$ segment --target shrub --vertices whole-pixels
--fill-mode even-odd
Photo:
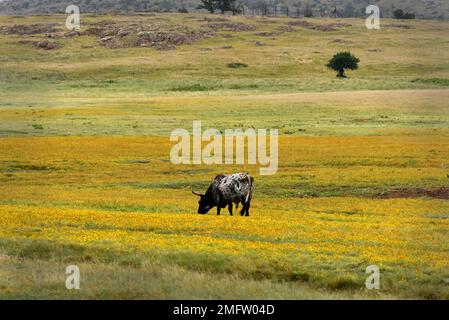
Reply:
[[[401,9],[397,9],[393,11],[393,17],[396,19],[415,19],[415,14],[411,12],[405,12]]]
[[[233,63],[229,63],[227,66],[230,68],[244,68],[248,67],[248,65],[244,63],[241,63],[235,62]]]
[[[194,84],[190,85],[182,85],[168,89],[171,91],[190,91],[194,92],[201,91],[209,91],[214,89],[213,87],[201,85],[202,84]]]

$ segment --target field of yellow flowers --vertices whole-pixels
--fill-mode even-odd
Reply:
[[[191,188],[204,190],[215,173],[236,171],[233,166],[226,168],[183,167],[175,166],[166,160],[171,141],[163,137],[45,137],[23,138],[0,138],[0,149],[9,151],[0,155],[2,165],[0,217],[0,245],[4,253],[19,259],[56,262],[62,271],[64,264],[86,264],[93,282],[98,276],[92,268],[106,264],[146,272],[148,262],[155,263],[160,268],[181,268],[186,271],[218,276],[229,275],[219,282],[248,281],[272,281],[282,287],[269,294],[262,294],[266,288],[253,288],[255,296],[285,298],[309,296],[293,294],[282,286],[310,286],[311,290],[325,290],[318,297],[336,292],[364,297],[405,297],[448,298],[445,280],[449,275],[448,218],[449,202],[443,199],[427,198],[381,198],[391,184],[412,187],[445,186],[449,145],[446,139],[416,137],[281,137],[279,175],[258,177],[256,168],[249,166],[245,168],[256,176],[256,189],[250,218],[196,214],[196,199],[190,192]],[[373,293],[364,288],[365,270],[368,265],[378,265],[382,273],[382,290]],[[65,295],[62,284],[54,281],[51,286],[61,296]],[[17,297],[14,286],[3,283],[4,292]],[[140,293],[140,297],[171,297],[166,292],[157,294]],[[41,289],[38,278],[32,281],[35,295]],[[242,297],[231,289],[220,297]],[[129,297],[129,293],[121,293],[119,297]],[[114,289],[106,297],[114,297]]]

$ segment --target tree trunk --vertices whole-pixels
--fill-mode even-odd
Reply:
[[[337,77],[342,78],[346,78],[345,74],[344,73],[344,69],[342,69],[338,70],[338,72]]]

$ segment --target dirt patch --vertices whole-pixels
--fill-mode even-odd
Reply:
[[[274,37],[278,36],[282,34],[282,32],[278,32],[274,31],[275,32],[260,32],[255,34],[256,36],[267,37]]]
[[[325,32],[336,31],[338,27],[339,28],[344,27],[348,27],[352,26],[351,24],[342,22],[338,22],[326,24],[317,24],[311,23],[307,21],[300,20],[298,21],[294,21],[287,23],[287,26],[297,26],[313,30]]]
[[[310,28],[314,26],[315,25],[311,23],[306,21],[298,20],[300,21],[292,21],[287,23],[288,26],[297,26],[306,28]]]
[[[136,34],[143,31],[157,31],[160,29],[160,25],[147,25],[144,27],[138,24],[119,25],[113,21],[109,20],[104,20],[94,23],[90,24],[88,28],[81,34],[86,35],[91,35],[96,36],[101,38],[108,37],[122,37],[128,35],[132,33]]]
[[[182,33],[177,33],[157,32],[144,35],[139,37],[133,42],[132,46],[142,46],[153,47],[159,50],[169,50],[173,49],[177,46],[188,44],[192,44],[209,36],[211,36],[205,33],[194,31],[189,31]]]
[[[337,22],[329,24],[315,24],[307,21],[299,20],[296,21],[292,21],[285,24],[279,27],[278,31],[268,32],[260,32],[254,35],[257,36],[270,37],[275,37],[280,35],[284,33],[294,32],[296,30],[292,27],[300,27],[312,30],[323,31],[321,32],[336,31],[340,27],[346,27],[353,26],[349,23]]]
[[[215,22],[211,23],[208,23],[202,26],[208,28],[214,31],[227,31],[236,32],[253,31],[257,28],[253,25],[243,23],[223,22]]]
[[[231,34],[220,34],[220,37],[227,39],[235,37]]]
[[[17,24],[13,26],[4,26],[0,27],[0,33],[7,34],[28,35],[39,34],[52,33],[61,30],[56,27],[59,24],[53,23],[49,23],[47,24],[33,24],[27,25],[21,24]]]
[[[326,32],[335,31],[336,31],[336,28],[331,24],[326,24],[322,25],[316,25],[310,28],[311,29],[318,31]]]
[[[427,197],[432,198],[449,200],[449,187],[437,187],[435,188],[406,188],[394,189],[380,194],[375,197],[383,199],[402,198],[412,198]]]
[[[122,24],[117,24],[111,21],[102,21],[92,25],[83,32],[84,35],[96,36],[100,44],[108,48],[146,47],[152,47],[158,50],[170,50],[174,49],[178,46],[188,44],[192,44],[200,40],[216,36],[211,30],[202,28],[196,29],[191,29],[181,26],[172,26],[162,25],[157,23],[153,24],[131,23],[126,25]]]
[[[349,40],[343,39],[335,39],[330,42],[335,43],[348,44],[352,44],[353,42]]]
[[[69,38],[77,36],[81,36],[81,33],[78,31],[71,31],[64,33],[64,37]],[[51,38],[51,33],[50,36]]]
[[[228,50],[233,48],[233,46],[229,45],[225,45],[227,46],[214,47],[210,47],[200,48],[201,51],[206,51],[223,50]]]
[[[338,28],[351,27],[352,25],[352,24],[344,22],[338,22],[330,24],[331,25],[334,27]]]
[[[25,45],[31,45],[38,49],[49,50],[61,49],[62,45],[56,42],[50,41],[36,41],[22,40],[17,42],[20,44]]]
[[[229,21],[229,18],[223,17],[205,17],[202,19],[197,19],[198,21],[215,22],[225,22]]]
[[[291,27],[293,26],[288,25],[284,25],[280,27],[280,31],[283,32],[292,32],[295,30]]]

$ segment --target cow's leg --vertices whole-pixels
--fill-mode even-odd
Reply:
[[[228,205],[228,209],[231,216],[233,216],[233,204],[231,201]]]
[[[249,216],[250,202],[249,200],[248,203],[246,205],[246,212],[245,216]]]
[[[242,217],[245,213],[245,197],[241,197],[240,200],[240,201],[242,204],[242,208],[240,212],[240,214]]]
[[[221,207],[219,204],[217,207],[217,215],[220,215]]]

